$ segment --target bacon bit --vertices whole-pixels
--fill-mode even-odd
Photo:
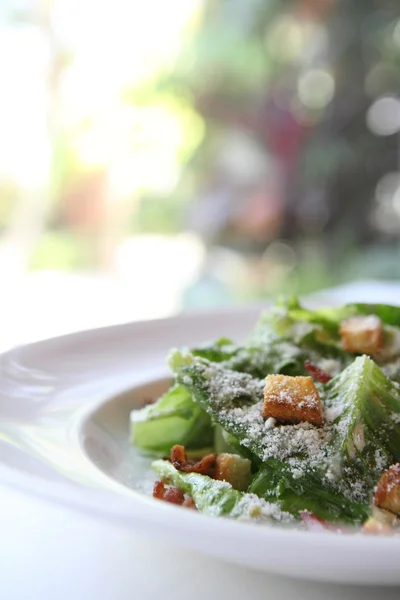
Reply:
[[[192,497],[187,497],[184,501],[182,505],[184,507],[191,509],[197,510],[196,504],[195,503]]]
[[[328,528],[328,522],[321,518],[307,511],[301,511],[300,516],[302,520],[308,529],[314,531],[326,531]]]
[[[185,500],[184,495],[181,489],[174,487],[169,487],[165,492],[164,497],[164,501],[169,502],[173,504],[182,505],[184,501]]]
[[[217,455],[215,453],[207,455],[197,462],[188,461],[184,446],[180,445],[172,446],[170,460],[174,467],[179,471],[188,473],[192,472],[210,476],[210,477],[214,477],[215,473]]]
[[[187,472],[195,472],[200,474],[207,475],[210,477],[214,478],[215,474],[216,464],[216,454],[212,453],[204,457],[199,461],[192,465],[189,464],[186,466]]]
[[[153,492],[153,497],[162,500],[164,499],[165,490],[165,486],[163,482],[159,480],[154,483]]]
[[[329,382],[332,378],[332,376],[317,366],[313,364],[308,360],[304,361],[304,368],[310,373],[310,374],[314,379],[323,384],[325,384]]]
[[[306,526],[308,530],[316,532],[330,531],[339,533],[340,532],[347,532],[351,531],[347,528],[333,524],[334,523],[329,522],[306,510],[299,513],[302,520]]]
[[[185,497],[181,489],[174,487],[170,487],[166,488],[165,484],[161,481],[156,481],[154,485],[153,492],[153,497],[168,502],[179,505],[182,505],[185,501]]]
[[[183,470],[179,467],[187,463],[187,457],[184,446],[180,445],[174,445],[171,449],[170,456],[170,460],[174,467],[178,469],[179,470]]]

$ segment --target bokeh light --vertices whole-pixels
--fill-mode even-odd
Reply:
[[[189,0],[133,2],[129,0],[55,0],[38,3],[9,0],[0,8],[0,268],[10,295],[24,297],[35,294],[35,306],[44,320],[51,311],[51,289],[64,290],[87,277],[114,291],[85,299],[86,306],[95,305],[99,320],[107,298],[124,296],[124,307],[118,311],[125,319],[164,316],[186,307],[203,307],[266,298],[281,292],[306,293],[366,273],[372,278],[384,274],[400,280],[400,267],[395,258],[400,247],[400,4],[389,0],[374,2],[323,0],[246,0]],[[157,295],[157,281],[165,291]],[[62,312],[69,312],[65,299]],[[56,333],[56,318],[50,328]]]
[[[302,103],[309,108],[314,109],[321,109],[327,106],[333,99],[335,88],[335,84],[333,76],[327,71],[320,69],[312,69],[299,77],[298,88],[298,96]]]
[[[400,99],[388,96],[389,97],[381,97],[374,102],[367,113],[367,122],[371,131],[377,135],[382,136],[387,136],[392,135],[400,131]]]

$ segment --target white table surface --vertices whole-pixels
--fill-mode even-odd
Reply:
[[[255,572],[211,559],[191,551],[175,547],[169,543],[119,529],[72,512],[5,487],[0,483],[0,598],[6,600],[133,600],[137,599],[194,600],[229,598],[229,600],[257,599],[312,600],[374,600],[383,597],[387,600],[399,600],[400,588],[364,588],[360,586],[344,586],[291,580]],[[358,287],[348,291],[346,298],[352,300],[352,293],[366,301],[374,301],[378,297],[384,301],[400,296],[400,286],[377,287],[367,283],[364,288]]]

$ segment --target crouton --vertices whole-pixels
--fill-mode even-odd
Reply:
[[[352,317],[342,322],[340,328],[340,334],[342,342],[342,346],[345,351],[369,355],[373,355],[380,351],[383,347],[383,336],[382,323],[380,319],[373,315],[362,317]]]
[[[375,490],[374,499],[375,505],[380,508],[395,514],[400,515],[400,463],[397,463],[384,472],[379,481]]]
[[[319,393],[311,377],[305,376],[300,376],[296,377],[280,375],[267,375],[265,384],[264,395],[263,416],[267,419],[271,417],[283,422],[292,423],[307,422],[317,425],[323,425],[323,411]]]
[[[226,453],[221,453],[217,455],[216,462],[215,479],[224,480],[231,484],[233,488],[242,491],[246,490],[249,486],[251,474],[251,461],[238,455]]]
[[[399,525],[399,521],[396,516],[386,510],[382,510],[374,506],[372,515],[368,519],[363,525],[362,532],[369,534],[378,535],[382,534],[389,535],[393,534],[395,529],[398,529]]]

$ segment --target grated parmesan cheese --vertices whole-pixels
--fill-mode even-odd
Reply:
[[[289,465],[292,476],[298,479],[304,477],[310,472],[320,473],[321,479],[350,500],[356,502],[367,502],[369,497],[369,490],[367,482],[361,481],[357,465],[359,453],[368,452],[368,444],[362,423],[356,424],[350,439],[347,438],[353,417],[352,411],[348,411],[345,401],[340,402],[340,398],[335,397],[335,405],[325,405],[325,424],[321,427],[317,427],[307,422],[292,424],[278,424],[272,417],[266,421],[262,416],[264,380],[254,378],[248,374],[229,370],[222,364],[204,362],[197,365],[202,375],[205,392],[209,394],[211,407],[208,411],[218,410],[220,424],[239,438],[242,446],[257,454],[264,461],[276,459]],[[354,371],[354,378],[349,384],[346,379],[346,395],[358,392],[359,378],[363,376],[361,360],[360,367]],[[372,458],[374,469],[382,472],[387,466],[387,458],[380,450],[373,451]],[[355,464],[350,466],[342,462],[343,450],[352,456]],[[391,418],[396,422],[400,422],[400,415],[394,414]],[[337,422],[339,416],[343,417]]]
[[[281,510],[278,505],[266,501],[255,494],[247,493],[246,492],[236,506],[232,513],[233,518],[234,517],[239,514],[239,520],[252,520],[256,519],[260,520],[265,519],[273,519],[282,522],[294,522],[295,520],[293,516],[288,513]]]

